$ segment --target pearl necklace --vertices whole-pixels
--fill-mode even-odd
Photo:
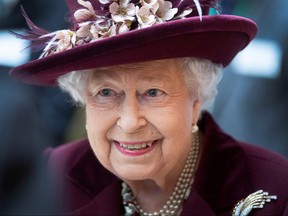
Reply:
[[[182,209],[182,206],[184,202],[188,197],[190,193],[193,179],[193,174],[196,164],[198,160],[200,142],[198,133],[194,133],[193,145],[192,146],[185,165],[182,171],[172,194],[169,198],[166,203],[162,208],[162,209],[157,212],[149,213],[144,211],[141,207],[136,199],[133,195],[132,191],[126,183],[122,181],[122,193],[123,203],[125,210],[125,216],[130,216],[138,213],[142,216],[170,216],[174,215],[179,214]]]

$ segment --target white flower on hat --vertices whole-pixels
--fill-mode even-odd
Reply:
[[[90,37],[91,39],[92,35],[90,31],[91,24],[87,24],[83,25],[83,23],[78,30],[76,32],[76,36],[78,37],[85,38]]]
[[[94,21],[93,28],[92,26],[91,31],[95,34],[97,33],[99,36],[99,38],[102,38],[108,37],[116,35],[116,27],[114,23],[110,20],[99,20],[95,22]],[[98,39],[97,37],[93,37],[96,39]]]
[[[85,9],[81,9],[77,10],[74,14],[74,18],[75,18],[77,22],[82,22],[88,20],[90,20],[96,17],[96,14],[91,3],[91,2],[88,1],[78,0],[78,3],[83,6],[85,7]]]
[[[57,48],[56,52],[67,50],[72,48],[76,41],[75,32],[74,32],[70,30],[61,30],[56,33],[56,39],[60,40],[57,43]]]
[[[101,5],[100,6],[96,4],[94,8],[91,2],[97,0],[77,0],[78,4],[82,6],[80,10],[79,8],[74,14],[73,24],[76,24],[76,29],[70,30],[70,29],[54,31],[50,33],[38,27],[29,19],[24,10],[23,9],[23,14],[30,29],[26,35],[17,34],[17,37],[32,41],[31,47],[38,47],[41,45],[45,46],[40,58],[44,57],[63,51],[104,38],[113,36],[127,32],[131,30],[139,29],[149,27],[161,23],[173,20],[186,18],[193,10],[191,6],[182,0],[167,0],[169,1],[161,0],[98,0]],[[196,7],[200,20],[202,20],[201,0],[190,0]],[[212,0],[210,6],[217,8],[216,0]]]
[[[116,30],[116,34],[121,34],[129,31],[131,26],[132,22],[128,20],[121,24],[118,24]]]
[[[119,5],[117,2],[113,2],[109,7],[109,11],[110,11],[112,19],[116,22],[119,23],[119,22],[132,21],[135,19],[136,9],[135,5],[132,3],[128,3],[131,1],[129,0],[119,0]]]
[[[110,4],[113,0],[99,0],[100,3],[104,5],[106,4]]]
[[[142,6],[147,6],[145,7],[151,8],[155,7],[156,4],[158,8],[157,0],[140,0],[140,2]]]
[[[172,8],[172,3],[170,1],[158,0],[158,8],[156,8],[156,11],[153,11],[156,16],[158,22],[165,22],[171,20],[175,15],[178,11],[178,8]]]
[[[136,7],[136,14],[137,20],[139,24],[139,28],[143,28],[151,26],[156,23],[156,18],[154,14],[153,15],[149,8],[149,7],[145,5],[146,6],[142,6],[139,10],[139,7]]]
[[[99,38],[99,27],[97,27],[94,23],[92,26],[91,24],[90,31],[92,36],[92,40],[95,40]]]

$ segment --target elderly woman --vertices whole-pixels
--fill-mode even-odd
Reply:
[[[245,47],[256,34],[256,23],[242,17],[222,15],[208,16],[209,7],[217,8],[216,1],[173,1],[155,0],[151,1],[107,0],[84,1],[66,0],[73,17],[74,28],[48,33],[34,25],[24,13],[31,30],[19,37],[33,40],[37,45],[44,41],[45,47],[40,59],[15,68],[11,72],[12,76],[30,84],[51,85],[58,83],[61,88],[70,93],[75,102],[83,106],[86,111],[86,127],[88,138],[48,150],[48,165],[61,187],[59,193],[64,215],[238,215],[288,215],[288,160],[261,148],[239,142],[223,132],[204,109],[212,103],[217,93],[217,85],[221,78],[223,67],[227,66],[237,53]]]

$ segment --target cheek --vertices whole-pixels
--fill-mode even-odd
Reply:
[[[161,110],[161,112],[155,114],[155,118],[152,118],[155,126],[161,133],[164,137],[163,150],[165,152],[173,153],[173,154],[188,148],[190,145],[191,137],[192,115],[192,108],[191,104],[182,102],[183,103],[179,103],[173,104],[175,106],[166,107],[165,110]]]
[[[192,111],[193,107],[191,104],[184,101],[178,102],[179,101],[169,104],[165,107],[160,108],[158,111],[154,112],[151,114],[147,113],[147,114],[151,120],[151,122],[154,122],[155,126],[165,134],[177,131],[180,132],[192,126]],[[180,134],[177,135],[181,135],[181,132]]]
[[[107,133],[112,126],[116,123],[115,110],[103,111],[97,109],[92,105],[86,107],[86,118],[87,132],[93,133],[94,134],[100,137],[106,137]]]
[[[110,129],[113,125],[113,123],[109,117],[109,115],[101,112],[90,107],[86,107],[86,128],[89,141],[94,153],[98,159],[105,167],[109,166],[110,162],[109,159],[111,148],[110,142],[107,138],[107,134],[108,134]]]

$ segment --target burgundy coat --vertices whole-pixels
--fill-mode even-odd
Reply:
[[[266,191],[271,195],[277,195],[277,200],[273,200],[265,205],[263,209],[253,209],[250,215],[288,216],[288,159],[264,149],[237,141],[226,134],[220,129],[208,113],[205,112],[199,124],[200,129],[205,135],[205,140],[203,144],[203,153],[198,170],[197,170],[191,193],[184,206],[181,215],[198,216],[204,215],[207,216],[219,215],[224,216],[232,215],[232,211],[234,207],[240,200],[245,198],[250,194],[260,189]],[[121,196],[121,181],[102,166],[95,157],[91,149],[87,140],[81,140],[61,146],[57,148],[49,150],[48,164],[52,171],[61,179],[63,179],[61,204],[67,215],[119,215],[123,214],[123,210]]]

